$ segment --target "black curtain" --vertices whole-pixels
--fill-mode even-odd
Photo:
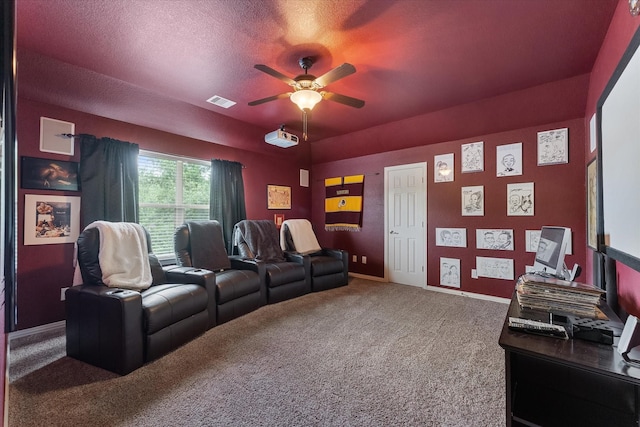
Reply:
[[[222,227],[228,254],[232,253],[233,245],[232,238],[233,228],[236,223],[242,220],[246,219],[246,210],[244,192],[244,187],[242,173],[242,164],[236,162],[216,159],[212,159],[211,164],[210,218],[218,221]]]
[[[82,228],[96,220],[138,222],[139,218],[138,205],[138,157],[139,149],[138,145],[109,138],[103,138],[99,139],[92,135],[80,135],[80,183],[82,192],[81,205]]]

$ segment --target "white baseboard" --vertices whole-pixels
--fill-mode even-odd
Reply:
[[[427,285],[421,288],[428,290],[445,293],[461,296],[496,302],[506,304],[510,304],[511,299],[469,292],[433,286],[431,285]],[[349,272],[349,276],[373,281],[389,283],[387,279],[382,277],[365,275],[357,273]]]
[[[348,275],[357,278],[374,281],[381,282],[387,282],[389,281],[382,277],[366,275],[358,273],[349,272]]]
[[[491,301],[506,304],[510,304],[511,300],[507,298],[493,296],[475,293],[457,290],[427,285],[426,288],[428,290],[445,293],[462,296]]]
[[[66,325],[66,321],[62,320],[57,322],[41,325],[35,327],[22,330],[15,331],[8,334],[8,340],[10,343],[13,339],[20,338],[40,333],[52,331],[61,329],[64,330]]]

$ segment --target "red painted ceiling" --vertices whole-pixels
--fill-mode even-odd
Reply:
[[[289,131],[300,134],[301,112],[287,98],[251,107],[249,101],[289,91],[287,84],[252,67],[262,63],[292,77],[302,73],[297,60],[305,55],[317,58],[309,73],[319,76],[347,61],[355,66],[358,72],[328,85],[328,90],[367,101],[361,110],[323,99],[314,109],[309,128],[311,142],[591,72],[618,0],[184,0],[166,1],[140,0],[17,0],[18,92],[23,97],[140,125],[207,140],[208,126],[224,126],[220,114],[271,132],[283,123]],[[215,94],[238,103],[227,110],[204,102]],[[181,114],[200,115],[201,130],[178,119]],[[229,145],[233,142],[211,141]]]

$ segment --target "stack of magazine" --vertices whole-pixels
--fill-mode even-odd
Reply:
[[[598,306],[605,291],[589,284],[568,281],[556,278],[532,273],[521,275],[516,284],[516,294],[520,307],[551,312],[561,312],[573,314],[580,317],[586,317],[602,319],[607,318]]]

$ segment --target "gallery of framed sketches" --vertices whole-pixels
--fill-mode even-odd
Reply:
[[[477,276],[511,281],[515,280],[514,259],[509,257],[484,256],[482,251],[502,251],[506,254],[515,250],[515,241],[519,238],[524,239],[527,252],[536,252],[540,230],[526,230],[522,236],[516,236],[512,228],[478,228],[470,231],[475,238],[475,249],[479,251],[475,259]],[[569,163],[568,128],[541,131],[537,133],[537,167]],[[512,182],[505,182],[506,197],[504,203],[506,216],[535,216],[535,182]],[[523,150],[522,141],[508,144],[498,145],[495,150],[495,178],[523,176]],[[460,187],[460,216],[485,216],[486,187],[481,181],[476,185]],[[460,171],[464,174],[485,172],[485,153],[484,140],[461,145]],[[435,226],[435,245],[443,247],[467,248],[467,228]],[[455,181],[454,153],[442,153],[434,156],[434,183],[446,185]],[[462,273],[459,258],[440,257],[440,285],[459,288],[461,284],[460,279]],[[571,254],[571,246],[566,253]]]

